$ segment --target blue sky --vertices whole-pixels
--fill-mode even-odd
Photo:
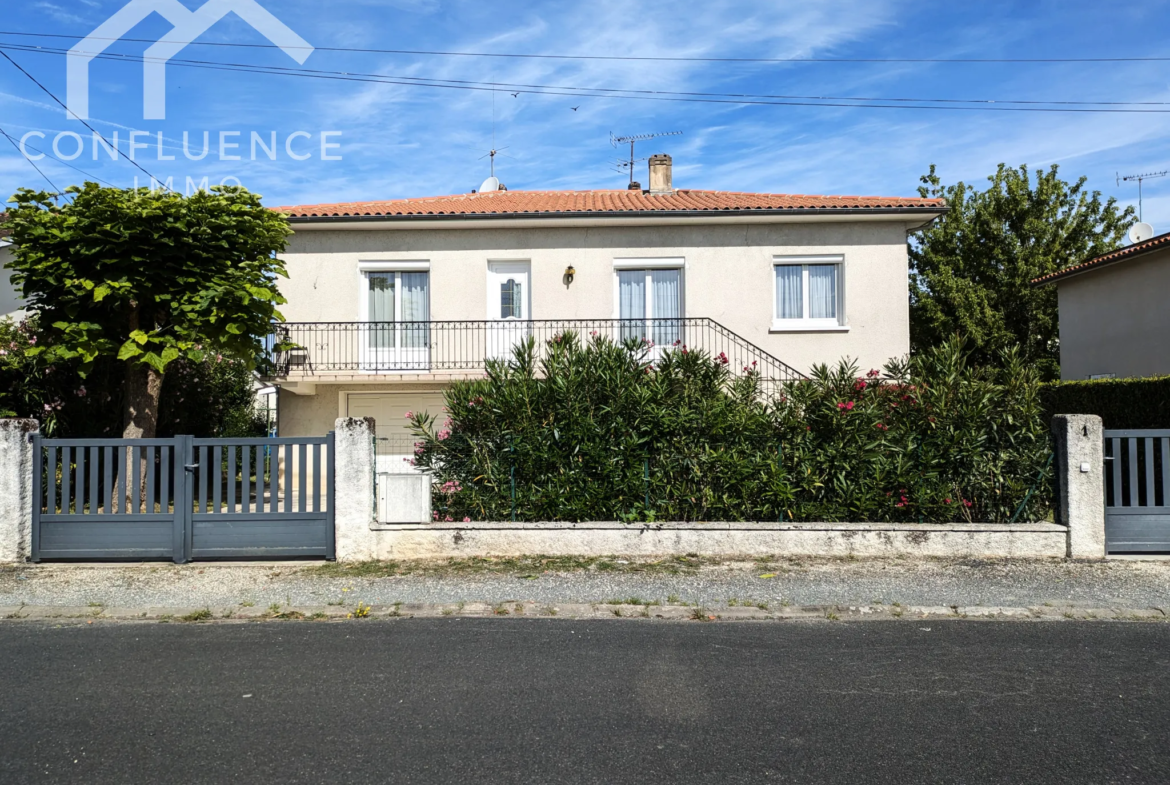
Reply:
[[[1136,206],[1137,184],[1115,184],[1115,175],[1170,168],[1170,114],[1084,114],[942,111],[690,103],[440,89],[168,67],[167,120],[144,121],[141,63],[97,61],[92,66],[90,123],[107,137],[118,131],[123,150],[132,129],[164,136],[164,162],[153,148],[137,155],[145,170],[176,182],[236,177],[272,205],[380,199],[467,192],[488,175],[487,150],[506,146],[496,171],[511,189],[623,188],[626,178],[610,166],[622,154],[609,145],[609,134],[681,130],[683,135],[642,144],[638,156],[667,151],[675,157],[675,187],[794,193],[913,195],[920,175],[935,163],[944,181],[981,182],[999,164],[1059,165],[1067,180],[1086,175],[1092,188]],[[692,3],[595,0],[588,2],[496,2],[451,0],[258,0],[313,46],[513,53],[719,57],[950,58],[1170,56],[1163,33],[1170,24],[1170,3],[1029,2],[927,3],[892,0]],[[1024,64],[797,63],[763,64],[548,60],[315,52],[304,68],[450,80],[646,90],[913,98],[1170,102],[1170,63]],[[40,130],[48,140],[29,143],[48,153],[58,132],[89,133],[11,65],[0,59],[0,127],[16,138]],[[0,30],[84,36],[126,4],[123,0],[0,0]],[[310,134],[311,160],[253,161],[185,160],[181,151],[184,131],[200,152],[203,135],[239,131],[245,160],[250,133]],[[178,58],[297,68],[296,63],[279,50],[189,46]],[[11,50],[7,53],[63,100],[66,94],[65,57]],[[0,193],[43,182],[8,143],[0,139]],[[93,160],[90,144],[73,165],[116,185],[130,186],[141,173],[124,161]],[[1169,177],[1145,185],[1145,218],[1160,231],[1170,230]],[[200,38],[201,42],[268,43],[262,34],[230,15]],[[39,163],[59,186],[86,179],[49,156]],[[171,26],[157,15],[137,26],[129,36],[157,41]],[[323,131],[340,132],[339,161],[320,161],[319,138]],[[0,36],[0,42],[70,47],[74,41]],[[141,57],[148,43],[117,42],[108,51]],[[180,0],[191,10],[204,0]]]

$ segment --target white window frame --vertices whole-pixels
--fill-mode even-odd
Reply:
[[[772,262],[771,286],[773,303],[771,332],[845,332],[849,330],[845,316],[845,288],[846,268],[844,255],[818,255],[814,256],[774,256]],[[836,310],[837,314],[836,318],[809,319],[810,304],[809,265],[832,265],[836,267],[836,291],[837,297]],[[776,283],[777,267],[802,267],[802,318],[780,318]]]
[[[359,321],[363,323],[369,322],[369,273],[430,272],[431,266],[429,261],[407,260],[409,261],[394,261],[358,262],[359,280]],[[395,290],[395,309],[396,321],[401,321],[401,277],[396,275]],[[430,312],[431,280],[428,275],[428,313]]]
[[[613,259],[613,300],[614,304],[613,317],[616,321],[621,319],[620,284],[619,271],[642,270],[647,272],[646,288],[646,300],[645,312],[648,319],[653,319],[652,292],[649,273],[653,270],[678,269],[680,274],[680,319],[685,319],[687,315],[686,306],[686,268],[685,259],[680,257],[668,258],[625,258]]]
[[[370,347],[366,329],[362,330],[360,337],[360,366],[363,371],[376,373],[391,371],[405,373],[430,371],[430,347],[405,347],[400,345],[402,333],[399,329],[395,331],[395,346],[377,349]],[[427,301],[427,313],[431,313],[432,280],[430,276],[430,261],[421,260],[396,261],[359,262],[358,269],[360,277],[359,292],[359,321],[363,324],[370,324],[369,301],[369,282],[371,273],[395,273],[395,324],[402,323],[402,290],[401,273],[428,272]]]

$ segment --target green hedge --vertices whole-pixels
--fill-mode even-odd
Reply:
[[[1037,372],[1010,356],[1002,372],[971,368],[957,342],[865,374],[849,362],[815,369],[809,380],[789,383],[774,397],[763,395],[755,376],[732,378],[725,359],[681,348],[653,361],[646,347],[566,334],[551,340],[545,359],[538,364],[533,343],[520,347],[508,362],[491,362],[486,379],[456,383],[446,392],[446,420],[427,413],[413,414],[412,426],[417,437],[416,464],[436,473],[435,510],[440,519],[589,521],[738,520],[785,521],[1008,522],[1024,504],[1019,520],[1045,519],[1051,501],[1049,428],[1040,406]]]
[[[1159,377],[1057,382],[1042,384],[1041,395],[1047,418],[1060,414],[1094,414],[1101,417],[1107,429],[1135,429],[1170,428],[1170,376]]]

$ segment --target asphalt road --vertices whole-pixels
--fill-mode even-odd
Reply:
[[[1097,622],[688,623],[495,619],[412,620],[333,623],[283,622],[214,625],[102,624],[57,627],[18,622],[0,626],[0,782],[155,783],[851,783],[1163,783],[1170,780],[1170,625]]]

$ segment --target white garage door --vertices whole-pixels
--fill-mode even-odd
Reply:
[[[347,397],[348,417],[374,417],[376,426],[378,465],[378,471],[397,473],[413,472],[413,468],[407,461],[413,457],[415,439],[409,428],[409,421],[405,418],[408,412],[428,412],[439,417],[443,414],[444,396],[438,392],[412,392],[408,393],[349,393]]]

